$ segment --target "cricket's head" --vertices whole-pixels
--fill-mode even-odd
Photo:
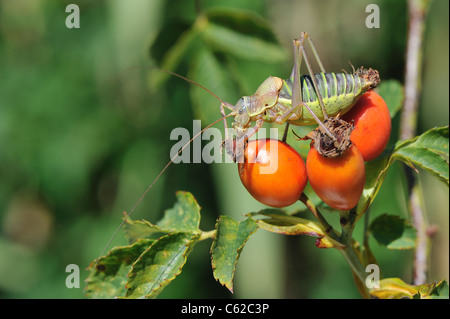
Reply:
[[[232,111],[234,118],[234,125],[243,128],[248,127],[252,117],[260,115],[267,109],[272,107],[277,103],[280,91],[284,83],[281,78],[273,77],[269,77],[262,83],[254,94],[250,96],[244,96],[237,101],[236,105],[232,105],[228,103],[222,103],[225,107]]]
[[[236,105],[233,105],[225,102],[224,105],[227,108],[231,111],[234,117],[234,123],[239,127],[246,127],[250,121],[250,116],[248,112],[248,105],[249,107],[251,101],[251,97],[247,96],[243,97],[237,101]]]

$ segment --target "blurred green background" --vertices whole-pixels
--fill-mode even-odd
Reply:
[[[0,298],[81,298],[88,264],[98,257],[120,222],[123,210],[128,212],[169,159],[171,129],[178,127],[191,129],[196,110],[191,101],[211,101],[212,115],[219,117],[218,103],[205,92],[193,91],[189,84],[173,77],[157,87],[145,65],[161,65],[174,44],[203,10],[226,7],[262,17],[287,56],[276,61],[259,61],[226,55],[226,49],[211,55],[231,69],[235,77],[243,77],[241,85],[211,81],[200,83],[233,104],[244,94],[250,95],[268,75],[288,78],[292,67],[291,42],[302,30],[310,33],[327,71],[351,70],[350,63],[379,69],[382,79],[395,79],[403,83],[404,60],[407,26],[406,1],[307,0],[303,1],[168,1],[144,0],[76,1],[80,8],[80,29],[68,29],[65,24],[68,1],[24,0],[5,0],[0,2]],[[261,231],[253,235],[243,250],[236,273],[234,296],[213,279],[209,253],[210,241],[199,242],[190,256],[182,274],[159,296],[166,298],[359,298],[348,266],[336,250],[317,249],[311,237],[286,237]],[[244,214],[264,207],[250,196],[240,183],[235,165],[178,164],[170,167],[133,213],[133,219],[143,218],[154,222],[175,202],[175,190],[191,191],[202,207],[201,229],[211,230],[219,213],[239,218]],[[435,126],[449,125],[449,3],[445,0],[433,0],[430,8],[424,44],[423,94],[420,102],[419,133]],[[448,188],[422,171],[420,177],[428,222],[440,226],[431,248],[429,281],[449,278],[449,203]],[[372,208],[371,219],[386,212],[408,217],[401,166],[393,165]],[[412,281],[412,251],[389,251],[371,241],[384,276]],[[190,59],[198,52],[206,52],[199,46],[182,56],[174,71],[198,79],[202,60]],[[68,289],[65,284],[67,264],[77,264],[81,270],[81,288]],[[365,28],[366,6],[371,3],[380,5],[380,29]],[[121,232],[110,246],[127,243]],[[398,114],[394,121],[392,143],[398,132]],[[225,86],[233,86],[225,92],[233,96],[221,95]],[[334,223],[339,216],[327,215]],[[289,209],[302,208],[300,204]]]

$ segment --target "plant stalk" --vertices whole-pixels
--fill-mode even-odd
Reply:
[[[430,0],[408,0],[409,24],[408,37],[407,41],[405,75],[405,98],[400,123],[400,140],[406,140],[412,138],[416,135],[417,127],[418,108],[421,89],[422,70],[423,62],[423,41],[425,26],[425,22],[430,2]],[[427,227],[425,223],[423,208],[419,199],[420,195],[420,190],[417,184],[417,179],[410,168],[405,165],[405,170],[408,181],[409,195],[410,193],[409,204],[413,224],[417,231],[417,241],[414,262],[414,284],[418,285],[426,283],[427,263],[427,250],[429,238],[426,233]]]
[[[313,214],[324,228],[327,235],[328,236],[346,246],[342,249],[338,249],[350,267],[357,287],[362,297],[367,299],[370,298],[369,290],[365,284],[366,275],[364,266],[361,260],[358,256],[353,245],[353,239],[352,237],[357,218],[356,208],[349,211],[340,211],[340,221],[342,228],[342,232],[340,238],[331,225],[326,220],[310,199],[303,193],[302,194],[299,199]]]
[[[356,253],[352,243],[353,237],[352,237],[355,224],[356,220],[356,210],[351,210],[349,211],[340,211],[340,221],[342,228],[342,232],[340,240],[346,247],[339,250],[349,265],[352,271],[353,276],[357,287],[359,291],[363,298],[370,298],[369,291],[365,283],[366,277],[365,268],[362,262]]]

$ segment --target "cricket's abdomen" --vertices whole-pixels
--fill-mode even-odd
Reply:
[[[327,114],[332,117],[337,115],[346,113],[356,102],[362,94],[366,91],[368,86],[365,80],[356,75],[343,73],[320,73],[315,75],[316,82],[324,104]],[[324,119],[322,111],[311,77],[308,75],[302,75],[300,79],[302,94],[302,100],[307,103],[314,113],[322,120]],[[284,85],[279,94],[279,101],[286,106],[288,104],[292,105],[292,89],[293,77],[284,81]],[[296,125],[311,125],[317,123],[307,108],[303,106],[301,117],[289,123]]]

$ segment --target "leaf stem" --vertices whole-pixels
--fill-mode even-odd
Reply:
[[[363,243],[364,247],[368,247],[369,239],[369,232],[370,214],[370,207],[368,207],[364,213],[364,222],[363,239]]]
[[[307,196],[305,193],[302,193],[299,199],[312,213],[323,227],[324,227],[324,230],[327,235],[335,240],[339,241],[339,238],[333,228],[327,221],[314,204]]]
[[[214,229],[210,231],[202,231],[200,236],[198,240],[201,241],[207,239],[212,238],[216,232],[216,229]]]

